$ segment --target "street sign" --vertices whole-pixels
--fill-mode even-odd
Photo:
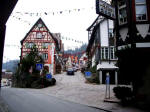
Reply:
[[[42,68],[43,70],[43,64],[38,63],[37,65],[36,63],[36,70],[39,70],[39,72]]]
[[[115,20],[113,19],[117,18],[115,16],[115,8],[111,6],[111,5],[106,2],[102,0],[96,0],[96,13],[101,15],[109,19]]]
[[[85,72],[85,74],[86,78],[90,78],[92,74],[90,71],[89,71]]]
[[[46,74],[46,78],[48,79],[52,79],[52,75],[49,73],[50,74]]]

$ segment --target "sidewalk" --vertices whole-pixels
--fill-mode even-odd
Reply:
[[[106,87],[107,86],[103,85],[89,84],[85,83],[85,79],[81,73],[80,72],[76,72],[74,76],[69,76],[65,74],[67,73],[59,74],[55,75],[54,78],[55,77],[57,82],[55,86],[46,88],[41,90],[44,94],[48,94],[65,100],[71,101],[77,103],[83,104],[85,105],[94,107],[115,112],[142,112],[142,111],[132,108],[122,107],[116,103],[104,102],[105,97],[105,93]],[[109,99],[113,102],[118,102],[118,100],[119,99],[115,98],[112,88],[116,86],[115,85],[111,85],[110,88],[110,95],[111,99]]]

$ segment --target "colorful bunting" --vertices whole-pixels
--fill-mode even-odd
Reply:
[[[50,15],[59,14],[68,13],[75,12],[84,11],[85,9],[86,8],[83,8],[79,9],[71,9],[65,10],[61,11],[63,10],[59,11],[55,11],[43,12],[38,13],[40,12],[19,12],[19,11],[12,13],[14,14],[18,14],[23,15],[24,14],[32,16],[36,16],[45,15]],[[91,7],[86,9],[92,9],[93,11],[94,7]]]

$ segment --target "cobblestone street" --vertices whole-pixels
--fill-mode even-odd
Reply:
[[[82,73],[80,72],[76,72],[74,76],[68,76],[65,72],[62,74],[58,74],[53,76],[56,78],[57,82],[55,86],[46,88],[41,90],[44,94],[49,94],[56,97],[66,100],[71,101],[73,102],[82,104],[99,108],[116,112],[141,112],[141,111],[131,108],[127,108],[122,107],[116,103],[114,103],[104,102],[105,95],[105,91],[106,87],[105,85],[101,85],[91,84],[85,83],[85,79]],[[112,89],[116,86],[115,85],[111,85],[110,87],[111,89],[110,94],[111,98],[116,99],[114,96]]]

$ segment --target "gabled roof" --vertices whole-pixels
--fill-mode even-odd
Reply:
[[[105,18],[99,15],[94,21],[87,29],[87,31],[89,31],[93,30],[93,28],[103,20],[105,19]]]
[[[58,48],[59,48],[58,45],[58,41],[54,36],[49,30],[41,18],[40,17],[37,21],[32,27],[29,31],[21,41],[21,45],[22,45],[24,40],[26,39],[29,34],[38,23],[40,22],[44,25],[48,32],[51,36],[55,42],[57,47]]]

